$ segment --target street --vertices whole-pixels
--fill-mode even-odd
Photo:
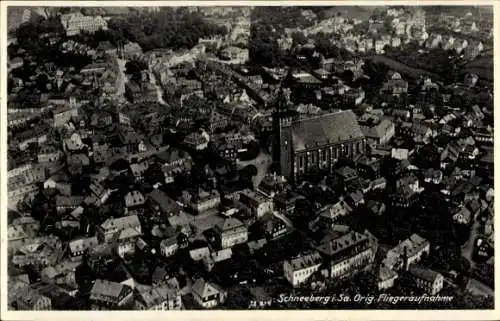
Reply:
[[[163,91],[158,83],[156,78],[154,74],[151,70],[149,70],[149,74],[151,81],[154,85],[156,89],[158,98],[158,102],[163,105],[166,105],[166,103],[163,98]]]
[[[125,84],[127,83],[128,79],[125,73],[125,68],[126,60],[120,59],[118,59],[119,71],[120,72],[119,79],[119,83],[117,87],[118,89],[116,93],[116,96],[119,97],[123,97],[123,96],[125,93]]]

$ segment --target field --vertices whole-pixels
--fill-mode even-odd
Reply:
[[[380,63],[384,64],[389,67],[393,70],[398,72],[404,75],[412,78],[417,79],[422,75],[424,76],[428,76],[435,80],[442,81],[442,77],[438,75],[425,70],[412,67],[407,65],[385,56],[381,55],[376,55],[369,58],[376,63]]]
[[[485,56],[474,60],[464,65],[463,69],[464,73],[474,73],[478,75],[480,79],[483,79],[492,82],[493,80],[493,73],[494,69],[493,60],[493,56]]]

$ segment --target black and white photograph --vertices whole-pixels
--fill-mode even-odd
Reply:
[[[46,6],[10,3],[2,6],[3,62],[2,69],[2,158],[6,153],[2,208],[2,258],[5,311],[319,310],[494,310],[494,5],[425,5],[424,1],[397,6],[387,2],[308,5],[268,4],[261,2],[226,5],[126,5],[47,1]],[[413,311],[404,311],[402,318],[412,317]]]

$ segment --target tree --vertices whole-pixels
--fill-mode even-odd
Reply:
[[[302,45],[307,43],[307,39],[305,35],[301,32],[294,32],[291,37],[292,37],[293,43],[294,46],[298,45]]]
[[[149,184],[154,185],[158,183],[164,184],[165,182],[165,176],[160,164],[158,163],[152,163],[146,170],[144,174],[144,180],[149,183]]]

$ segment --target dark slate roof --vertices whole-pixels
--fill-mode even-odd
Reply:
[[[334,143],[339,143],[353,139],[363,137],[363,134],[357,120],[355,115],[351,110],[324,115],[303,120],[295,124],[292,131],[293,139],[293,144],[295,151],[301,151],[316,146],[321,146]]]
[[[434,271],[429,269],[413,265],[409,267],[409,270],[410,274],[417,278],[423,279],[428,281],[433,282],[440,276],[440,273]]]

